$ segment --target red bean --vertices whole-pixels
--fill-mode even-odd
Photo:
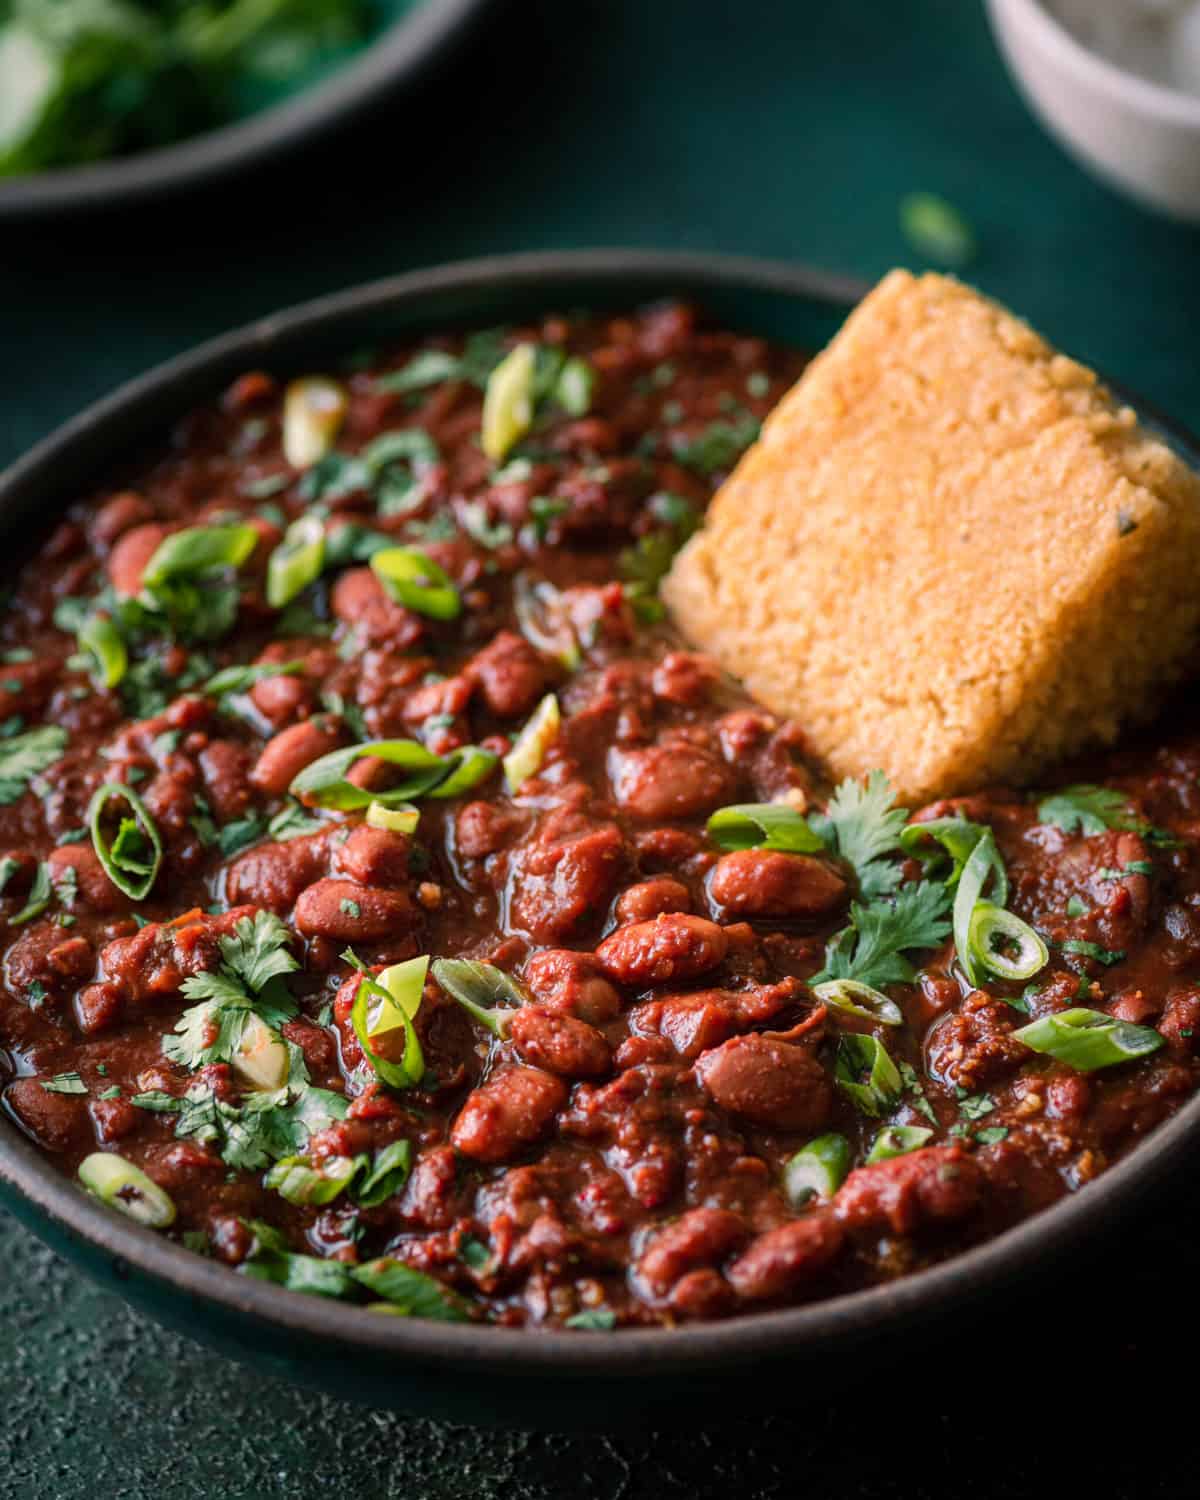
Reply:
[[[251,778],[257,788],[270,796],[284,796],[296,776],[310,764],[343,744],[344,737],[339,724],[328,718],[322,717],[303,721],[277,733],[265,745],[251,773]]]
[[[414,909],[411,899],[403,892],[362,886],[350,881],[325,878],[304,890],[296,902],[293,919],[297,931],[306,936],[319,936],[339,941],[366,942],[404,935],[411,929]]]
[[[339,872],[360,884],[392,887],[405,885],[410,875],[411,840],[404,834],[363,824],[354,830],[344,844],[334,849],[334,862]]]
[[[683,914],[665,914],[651,921],[635,923],[619,929],[603,941],[596,950],[596,957],[604,971],[619,983],[640,987],[693,978],[719,965],[727,954],[728,940],[723,929],[707,919]]]
[[[539,1000],[543,1009],[558,1014],[575,1017],[592,1025],[600,1025],[612,1020],[620,1013],[621,1001],[618,992],[608,980],[600,976],[597,963],[593,955],[565,949],[548,949],[534,955],[526,964],[523,976],[525,982]]]
[[[210,742],[200,753],[198,759],[207,797],[219,822],[224,823],[243,817],[251,805],[252,796],[249,779],[252,756],[246,748],[234,741],[218,739]]]
[[[610,773],[617,802],[632,817],[648,822],[668,821],[707,813],[732,797],[733,783],[728,768],[714,756],[697,746],[681,743],[627,751],[613,751],[610,757]]]
[[[330,834],[323,832],[282,842],[259,845],[238,858],[227,873],[226,888],[228,899],[235,904],[245,903],[263,907],[281,914],[290,911],[301,893],[324,874],[327,862]]]
[[[738,1036],[701,1055],[695,1066],[697,1076],[715,1102],[723,1109],[759,1124],[788,1130],[815,1131],[826,1122],[832,1103],[832,1090],[824,1069],[807,1048],[778,1041],[758,1034]]]
[[[45,1150],[58,1153],[83,1145],[90,1134],[86,1100],[81,1096],[48,1092],[37,1078],[20,1078],[9,1085],[3,1096],[4,1102],[20,1123]]]
[[[464,676],[477,683],[489,710],[498,717],[509,718],[527,714],[546,690],[549,680],[545,662],[525,639],[511,631],[501,631],[487,646],[470,660],[464,669]]]
[[[116,593],[127,598],[141,591],[143,571],[161,543],[170,532],[170,528],[162,523],[148,522],[124,532],[114,546],[108,560],[107,568],[110,580]]]
[[[585,1022],[528,1004],[517,1011],[511,1020],[510,1037],[517,1050],[526,1061],[535,1066],[566,1077],[599,1077],[611,1070],[611,1048],[602,1035]]]
[[[389,643],[399,649],[413,644],[424,632],[424,626],[420,618],[391,599],[376,576],[369,567],[350,568],[342,573],[334,584],[331,597],[332,610],[338,619],[355,628],[369,641]]]
[[[741,1300],[753,1301],[782,1298],[792,1293],[827,1267],[838,1255],[844,1240],[841,1224],[830,1212],[818,1212],[780,1226],[760,1236],[727,1270],[727,1278]]]
[[[563,841],[536,838],[510,855],[509,880],[509,913],[511,926],[528,934],[536,942],[554,942],[571,936],[586,923],[596,922],[606,908],[626,862],[625,844],[617,827],[603,826]]]
[[[468,1097],[452,1127],[451,1140],[457,1151],[476,1160],[489,1163],[502,1162],[533,1144],[547,1132],[556,1114],[566,1103],[567,1089],[560,1079],[537,1068],[519,1067],[498,1072]]]
[[[663,876],[628,887],[617,899],[615,915],[620,925],[644,921],[665,913],[689,911],[691,904],[690,893],[684,884],[667,876]]]
[[[745,1240],[747,1232],[745,1223],[740,1215],[724,1209],[701,1207],[689,1211],[657,1233],[638,1261],[636,1273],[654,1297],[663,1298],[684,1274],[699,1267],[716,1265]]]
[[[978,1164],[957,1144],[946,1147],[928,1147],[852,1171],[834,1199],[834,1208],[840,1220],[848,1230],[909,1235],[925,1223],[958,1220],[974,1210],[980,1193],[983,1178]]]
[[[80,905],[100,914],[111,914],[127,911],[130,905],[129,900],[109,878],[91,844],[73,844],[57,847],[47,857],[46,862],[50,869],[52,885],[59,889],[68,869],[74,870],[77,901],[67,903],[73,907]]]
[[[841,877],[822,861],[803,855],[756,849],[739,851],[725,855],[718,861],[709,878],[709,895],[725,914],[743,917],[774,917],[815,918],[836,910],[847,898],[847,887]]]

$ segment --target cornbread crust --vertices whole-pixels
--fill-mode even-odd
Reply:
[[[1200,478],[1113,401],[1089,369],[1057,353],[1026,325],[990,300],[950,278],[893,271],[867,297],[778,407],[713,502],[705,528],[680,553],[662,591],[678,625],[773,711],[796,717],[839,778],[882,766],[909,805],[998,780],[1027,780],[1061,757],[1114,738],[1121,724],[1149,712],[1161,687],[1179,675],[1200,628]]]

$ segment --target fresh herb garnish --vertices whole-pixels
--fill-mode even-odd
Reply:
[[[88,1088],[77,1071],[67,1071],[48,1079],[41,1080],[41,1086],[46,1092],[70,1095],[84,1095],[88,1094]]]
[[[67,731],[57,726],[42,726],[0,741],[0,806],[10,805],[19,799],[27,789],[31,779],[45,771],[60,760],[66,748],[68,738]]]
[[[133,790],[122,783],[110,782],[99,787],[91,799],[88,815],[93,847],[109,879],[132,900],[141,901],[149,894],[157,877],[163,857],[163,847],[157,827],[145,805]],[[121,816],[115,836],[110,841],[104,827],[106,809],[113,801],[126,803],[134,816]]]

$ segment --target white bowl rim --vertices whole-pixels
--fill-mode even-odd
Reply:
[[[1040,0],[987,0],[994,14],[1008,12],[1026,25],[1034,36],[1036,45],[1055,59],[1063,68],[1111,93],[1118,92],[1145,112],[1170,122],[1200,128],[1200,96],[1149,79],[1122,68],[1088,47]]]

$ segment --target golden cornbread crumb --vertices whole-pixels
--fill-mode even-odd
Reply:
[[[1026,781],[1063,756],[1114,738],[1120,725],[1148,711],[1162,686],[1179,675],[1200,625],[1200,479],[1111,398],[1091,371],[1058,353],[1002,307],[950,278],[894,271],[867,297],[775,411],[713,503],[706,526],[684,549],[664,585],[664,598],[685,635],[711,653],[771,710],[798,718],[839,778],[883,767],[908,804],[1001,780]]]

